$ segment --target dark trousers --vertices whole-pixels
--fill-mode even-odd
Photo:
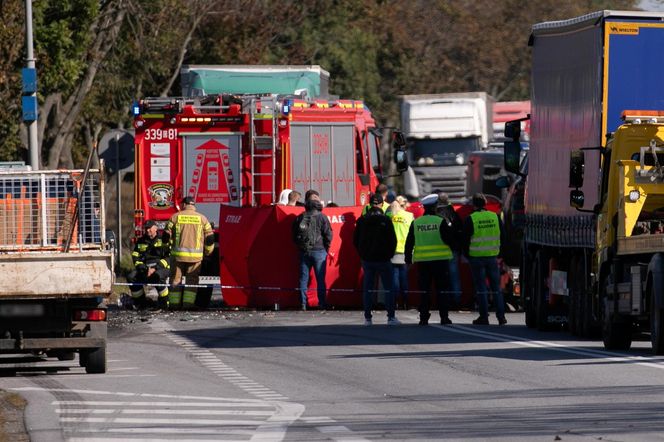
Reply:
[[[301,301],[302,305],[307,305],[307,297],[310,270],[313,268],[317,286],[318,305],[322,308],[326,308],[326,266],[327,252],[323,249],[306,252],[301,252],[300,259],[300,269],[299,284]]]
[[[374,288],[374,281],[377,274],[381,279],[385,296],[385,306],[388,318],[393,318],[395,315],[395,302],[394,293],[392,289],[392,281],[393,275],[392,264],[390,261],[380,262],[371,262],[362,260],[362,266],[364,274],[363,279],[363,299],[364,315],[365,319],[371,319],[372,315],[371,311],[373,306]]]
[[[434,261],[426,261],[416,262],[417,266],[419,287],[421,294],[419,310],[420,314],[420,318],[424,318],[428,319],[430,315],[431,293],[430,294],[432,282],[435,288],[439,310],[440,318],[443,319],[448,318],[449,280],[449,260],[438,260]]]

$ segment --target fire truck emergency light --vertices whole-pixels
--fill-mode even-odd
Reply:
[[[140,106],[138,102],[134,102],[132,106],[132,112],[134,116],[136,116],[140,115]]]

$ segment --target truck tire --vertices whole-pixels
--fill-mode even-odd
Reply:
[[[603,323],[603,341],[605,349],[610,350],[623,350],[625,351],[630,349],[632,342],[632,333],[631,324],[620,321],[606,316]]]
[[[537,269],[536,276],[536,283],[534,289],[534,300],[537,329],[540,331],[546,331],[550,329],[550,326],[547,321],[547,306],[545,293],[548,289],[546,286],[546,281],[548,274],[548,266],[544,264],[548,261],[542,251],[537,253],[536,264]]]
[[[86,373],[93,374],[98,374],[106,372],[106,351],[105,347],[100,347],[98,348],[84,351],[87,353],[86,358],[86,362],[85,366],[86,370]]]
[[[527,276],[527,280],[525,286],[522,284],[523,307],[525,315],[525,323],[528,328],[535,328],[537,325],[534,309],[534,293],[536,270],[536,266],[534,262],[530,267],[530,270]]]
[[[88,353],[84,350],[80,350],[82,351],[79,351],[79,366],[84,367],[87,365],[87,357]]]
[[[657,307],[657,303],[655,298],[655,294],[651,286],[649,288],[648,293],[650,301],[650,330],[652,349],[654,355],[664,355],[664,309]]]

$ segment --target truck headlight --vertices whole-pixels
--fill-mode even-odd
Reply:
[[[460,153],[456,155],[455,160],[456,164],[461,165],[465,164],[465,155],[462,153]]]
[[[640,196],[640,192],[637,190],[631,190],[629,193],[628,197],[630,202],[636,202],[639,200]]]

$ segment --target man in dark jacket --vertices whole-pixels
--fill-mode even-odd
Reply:
[[[387,325],[399,325],[400,323],[395,316],[395,301],[392,289],[393,270],[391,260],[395,252],[397,240],[394,228],[391,220],[382,210],[383,200],[381,195],[377,193],[370,198],[370,207],[365,216],[359,217],[354,234],[354,244],[360,255],[364,274],[363,281],[363,300],[365,325],[370,326],[372,322],[373,295],[372,291],[376,274],[380,276],[385,294],[385,304],[387,312]]]
[[[300,271],[299,282],[302,310],[307,310],[307,296],[310,271],[313,266],[317,286],[318,302],[319,308],[323,309],[327,308],[326,299],[326,262],[329,248],[332,241],[332,231],[328,218],[321,212],[323,207],[321,201],[315,198],[308,198],[305,203],[305,211],[296,218],[292,226],[292,234],[293,240],[300,250]]]

